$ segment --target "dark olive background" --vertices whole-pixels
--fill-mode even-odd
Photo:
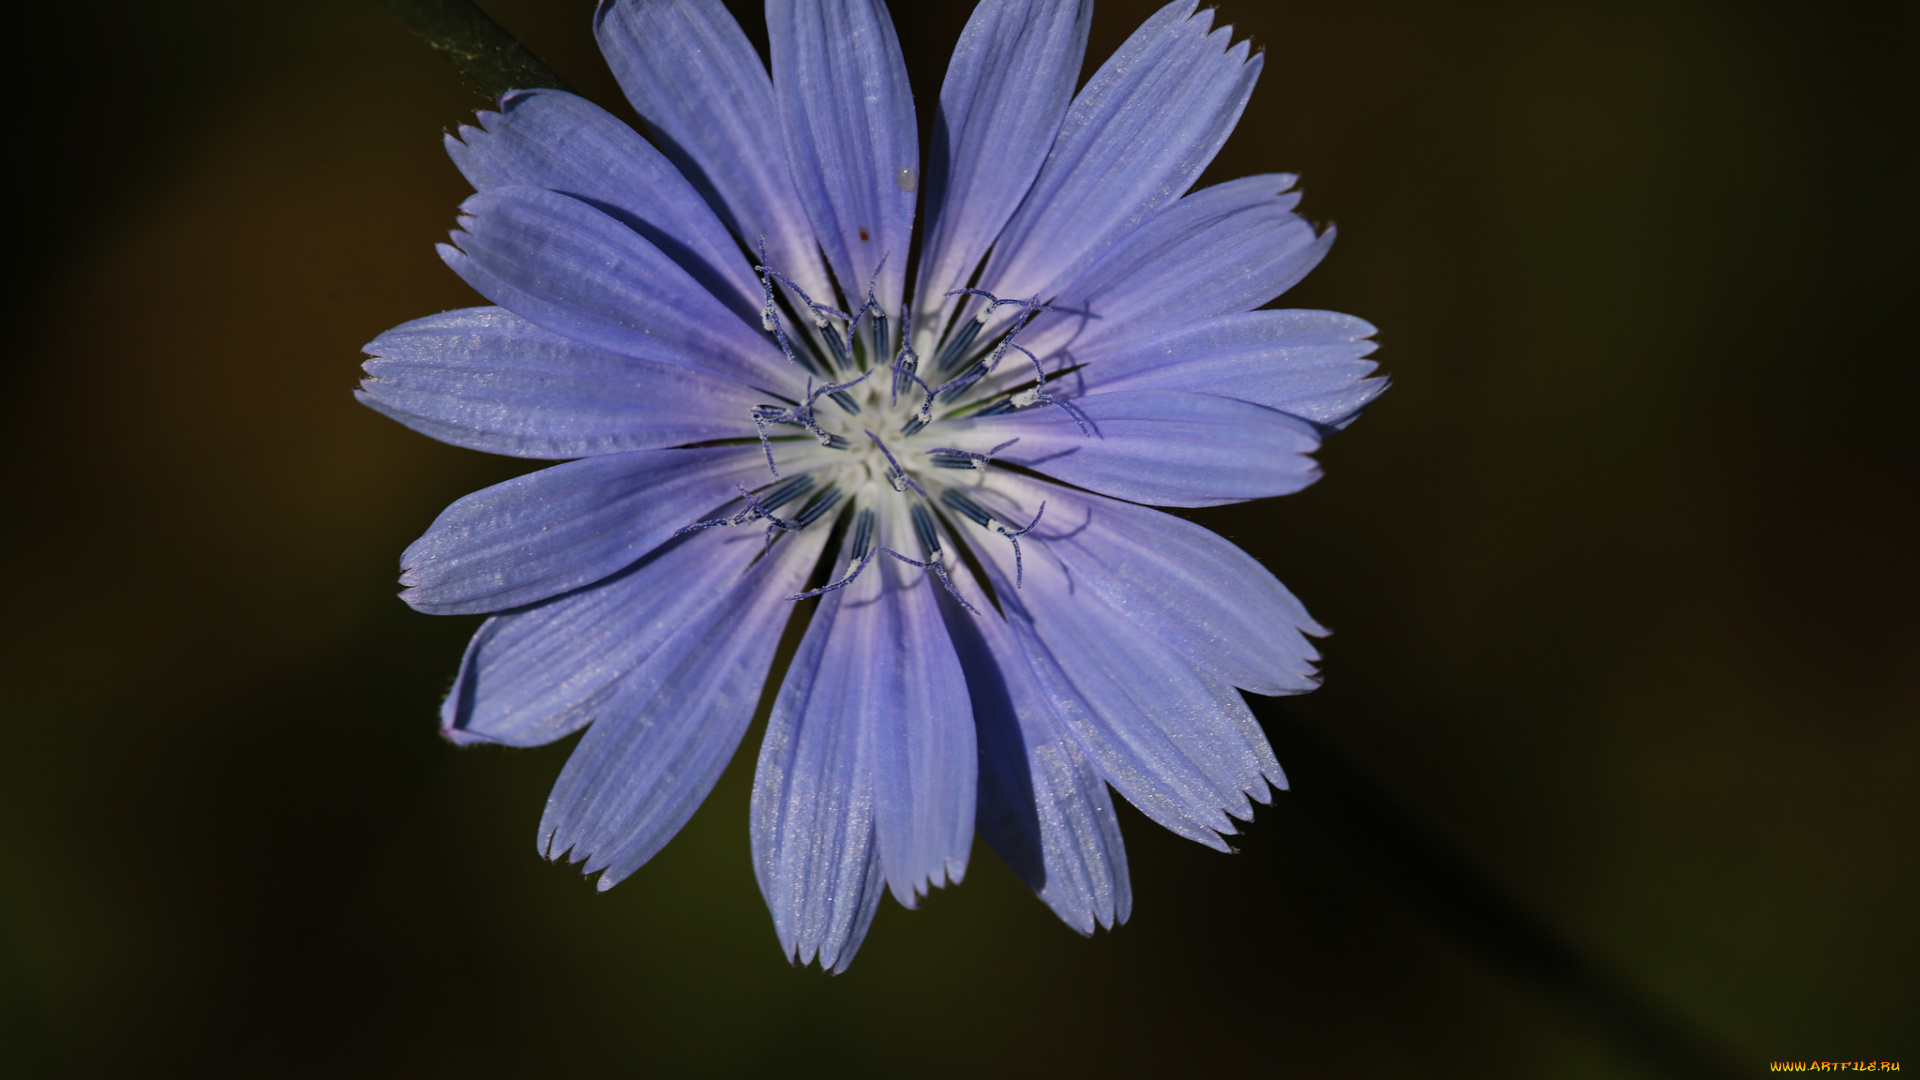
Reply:
[[[4,738],[0,752],[0,1073],[10,1076],[979,1074],[1609,1077],[1761,1073],[1776,1058],[1920,1060],[1920,795],[1920,481],[1913,330],[1920,231],[1920,16],[1905,4],[1225,2],[1221,14],[1267,50],[1267,74],[1211,179],[1273,169],[1302,172],[1307,215],[1342,227],[1332,257],[1283,303],[1353,312],[1376,322],[1395,389],[1322,453],[1327,477],[1301,496],[1197,514],[1264,560],[1333,628],[1319,694],[1259,705],[1296,787],[1249,826],[1238,856],[1205,851],[1125,813],[1137,906],[1127,927],[1083,941],[1033,900],[982,844],[967,881],[909,914],[887,901],[852,971],[836,978],[784,964],[747,864],[748,750],[689,827],[654,863],[608,895],[533,854],[536,818],[568,749],[459,751],[437,738],[433,711],[475,620],[427,618],[393,599],[397,555],[450,498],[528,467],[434,444],[352,403],[359,345],[394,323],[476,299],[432,254],[465,191],[438,138],[482,102],[453,70],[372,3],[108,2],[13,11],[5,409]],[[589,35],[590,0],[485,5],[586,95],[618,102]],[[943,1],[899,14],[920,103],[930,102],[967,5]],[[1102,0],[1090,56],[1097,63],[1150,8]]]

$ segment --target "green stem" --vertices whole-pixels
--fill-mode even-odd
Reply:
[[[511,90],[537,88],[569,89],[564,81],[514,37],[469,0],[382,0],[385,7],[445,58],[486,96],[496,99]]]

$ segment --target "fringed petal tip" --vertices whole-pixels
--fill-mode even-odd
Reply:
[[[786,958],[791,967],[802,970],[815,967],[823,975],[836,976],[844,973],[850,966],[857,949],[844,950],[845,955],[829,955],[825,949],[808,948],[804,949],[798,946],[786,947]]]
[[[576,846],[557,851],[552,850],[556,842],[555,836],[547,835],[542,839],[538,839],[536,852],[540,858],[549,863],[576,869],[581,878],[590,880],[595,893],[606,893],[630,876],[632,871],[622,873],[612,870],[604,859],[597,859],[592,852],[582,851]]]
[[[888,891],[901,906],[909,910],[918,910],[921,904],[930,897],[935,890],[962,884],[967,867],[967,859],[962,857],[957,859],[951,858],[939,872],[910,881],[888,881]]]
[[[1244,836],[1246,827],[1255,824],[1260,808],[1273,808],[1275,794],[1289,790],[1287,777],[1277,764],[1270,762],[1255,780],[1239,793],[1243,797],[1236,806],[1222,808],[1228,825],[1223,829],[1216,827],[1215,833],[1222,843],[1207,845],[1236,855],[1240,849],[1233,846],[1230,838]]]
[[[449,726],[443,723],[439,729],[441,737],[446,741],[462,748],[475,746],[494,745],[504,745],[495,740],[457,727]]]

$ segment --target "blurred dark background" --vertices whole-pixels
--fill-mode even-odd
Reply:
[[[432,254],[466,188],[438,145],[483,99],[375,3],[108,2],[14,8],[5,316],[4,749],[0,749],[0,1074],[11,1076],[865,1075],[1606,1077],[1762,1074],[1771,1059],[1919,1060],[1920,491],[1915,260],[1920,248],[1920,8],[1899,4],[1223,2],[1220,15],[1267,49],[1267,75],[1210,180],[1272,169],[1302,172],[1307,215],[1342,227],[1333,256],[1283,304],[1351,311],[1377,323],[1395,390],[1323,453],[1327,478],[1301,496],[1197,515],[1262,558],[1333,628],[1321,693],[1259,706],[1296,789],[1259,814],[1231,858],[1174,838],[1126,811],[1137,908],[1119,933],[1078,939],[979,845],[969,880],[910,914],[887,902],[852,972],[835,979],[784,965],[747,862],[748,752],[680,839],[610,894],[534,856],[535,822],[567,749],[459,752],[436,737],[434,710],[475,620],[423,617],[394,599],[397,554],[451,498],[528,468],[417,437],[351,402],[360,345],[396,322],[477,300]],[[590,0],[484,4],[582,93],[625,112],[589,34]],[[968,4],[938,1],[896,12],[921,104],[930,102]],[[1152,6],[1101,0],[1089,71]]]

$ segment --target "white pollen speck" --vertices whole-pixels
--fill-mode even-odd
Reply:
[[[914,173],[908,168],[899,168],[896,175],[896,182],[902,192],[910,192],[916,189],[916,179]]]
[[[1013,396],[1012,403],[1017,408],[1026,408],[1038,403],[1040,391],[1036,388],[1030,388]]]

